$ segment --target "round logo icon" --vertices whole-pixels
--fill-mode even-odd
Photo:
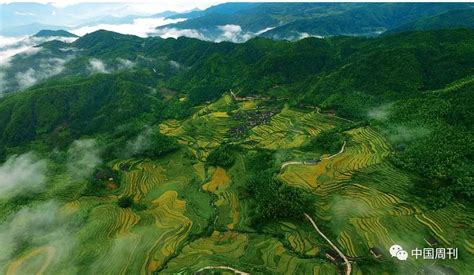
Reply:
[[[400,245],[394,244],[396,245],[392,245],[389,250],[390,254],[392,257],[396,257],[398,252],[403,250],[403,249]]]
[[[406,251],[402,250],[398,251],[396,255],[397,259],[403,261],[407,260],[408,256],[408,253]]]

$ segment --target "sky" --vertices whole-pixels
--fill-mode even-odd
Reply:
[[[130,11],[133,15],[135,13],[144,14],[150,14],[168,10],[181,12],[196,8],[202,9],[206,9],[210,6],[221,3],[225,2],[227,1],[209,0],[203,0],[199,1],[185,0],[149,1],[150,0],[130,1],[116,1],[118,0],[106,1],[103,0],[99,1],[86,1],[70,0],[56,1],[58,2],[50,1],[10,1],[0,0],[0,3],[8,3],[27,2],[44,3],[42,4],[50,3],[57,7],[64,7],[80,3],[92,2],[95,3],[130,3]]]

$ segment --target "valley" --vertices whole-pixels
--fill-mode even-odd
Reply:
[[[4,35],[25,33],[21,37],[0,36],[0,272],[10,275],[103,274],[370,274],[471,275],[474,261],[474,6],[470,3],[221,3],[214,6],[200,2],[201,11],[187,5],[168,11],[158,3],[79,3],[64,7],[49,3],[0,3],[2,17],[9,27],[1,30]]]
[[[162,133],[176,138],[180,145],[178,150],[157,159],[114,159],[105,164],[118,176],[106,180],[115,183],[114,188],[106,188],[101,196],[81,196],[74,199],[60,198],[59,214],[66,220],[83,213],[84,218],[71,234],[79,243],[67,257],[57,257],[62,248],[52,245],[30,244],[10,262],[3,262],[5,274],[34,273],[46,270],[53,273],[69,272],[72,261],[87,274],[106,270],[112,274],[187,274],[212,270],[240,274],[254,273],[295,274],[311,273],[324,274],[344,273],[348,267],[343,260],[329,256],[334,248],[311,227],[310,215],[327,237],[348,259],[353,274],[364,272],[393,272],[414,273],[425,268],[426,262],[413,260],[401,263],[390,257],[387,249],[394,243],[401,243],[408,249],[426,246],[424,238],[432,234],[441,244],[459,248],[459,254],[466,258],[438,263],[459,270],[468,270],[474,248],[467,235],[459,233],[458,229],[473,223],[472,211],[459,203],[439,210],[430,210],[408,192],[417,177],[394,166],[388,159],[392,149],[383,136],[369,126],[359,126],[336,117],[320,115],[317,111],[291,108],[284,104],[272,107],[277,111],[267,123],[250,127],[245,135],[236,140],[228,131],[238,123],[232,115],[244,111],[255,110],[262,102],[257,99],[237,101],[227,94],[215,102],[197,107],[189,118],[167,120],[155,126]],[[285,184],[303,189],[315,197],[314,213],[301,213],[301,220],[269,220],[260,228],[253,227],[250,220],[254,203],[246,194],[245,185],[250,153],[267,149],[271,154],[276,177]],[[348,137],[340,151],[330,156],[324,152],[305,151],[303,145],[321,132],[341,126]],[[229,166],[210,165],[206,160],[210,152],[223,144],[231,144],[229,151],[235,161]],[[131,207],[121,208],[116,202],[123,197],[130,197],[133,202]],[[381,248],[383,256],[377,259],[368,252],[375,247]],[[306,157],[321,158],[313,163],[303,163]],[[284,163],[300,157],[302,162]],[[80,192],[71,188],[68,192]]]

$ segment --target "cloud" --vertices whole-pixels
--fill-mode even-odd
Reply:
[[[159,36],[166,39],[167,38],[177,38],[183,36],[192,38],[196,38],[202,40],[212,40],[204,35],[204,34],[197,30],[193,29],[183,29],[169,28],[165,27],[167,28],[161,28],[157,30],[154,30],[153,35]]]
[[[368,111],[367,116],[372,119],[382,121],[387,119],[389,115],[389,110],[393,104],[394,103],[389,103],[391,104],[386,104],[373,108]]]
[[[216,27],[223,32],[215,40],[216,42],[227,41],[238,43],[244,42],[255,36],[255,34],[248,32],[244,32],[240,26],[238,25],[229,24],[227,25],[220,26]]]
[[[35,72],[32,68],[30,68],[26,71],[17,73],[15,77],[21,90],[22,89],[33,85],[38,81],[34,76]]]
[[[273,34],[271,32],[270,37],[272,37],[273,39],[280,40],[284,40],[295,41],[311,37],[320,38],[324,38],[324,36],[313,34],[312,34],[305,32],[301,32],[293,31],[287,34],[277,34],[279,33]]]
[[[264,29],[263,29],[255,33],[256,36],[257,34],[257,36],[262,34],[275,28],[276,27],[269,27]]]
[[[26,192],[35,192],[40,191],[43,189],[45,182],[45,175],[47,167],[46,161],[40,159],[31,153],[20,155],[16,155],[9,158],[7,160],[4,164],[0,166],[0,198],[8,198]]]
[[[217,42],[228,41],[236,43],[243,43],[252,38],[272,29],[274,27],[269,27],[256,32],[244,31],[241,26],[233,24],[228,24],[226,25],[222,25],[216,26],[214,30],[204,29],[178,29],[171,26],[167,27],[160,28],[154,31],[153,35],[159,36],[163,38],[177,38],[182,36],[199,39],[201,40]]]
[[[135,63],[129,60],[120,58],[117,58],[118,65],[119,69],[129,69],[134,67],[135,65]]]
[[[106,68],[104,63],[100,60],[95,58],[93,58],[89,60],[89,70],[94,73],[109,73],[109,72]]]
[[[30,55],[35,54],[42,49],[34,46],[53,40],[59,40],[68,43],[74,42],[77,38],[67,37],[36,37],[30,36],[10,37],[0,36],[0,66],[5,66],[9,65],[10,59],[14,56],[21,53]]]
[[[420,126],[417,126],[398,125],[396,126],[391,126],[388,131],[388,138],[393,142],[404,142],[425,137],[431,133],[432,132],[428,129]]]
[[[86,179],[91,176],[94,171],[102,162],[100,155],[100,151],[98,145],[94,139],[85,139],[81,140],[76,140],[71,146],[68,151],[68,160],[67,165],[69,174],[75,179]]]
[[[309,37],[324,38],[323,36],[311,34],[306,32],[299,32],[296,40],[299,40],[304,39]]]
[[[64,66],[66,62],[70,60],[73,56],[69,56],[64,59],[56,58],[42,58],[38,60],[38,67],[34,69],[30,68],[25,71],[16,73],[15,78],[17,82],[20,89],[23,89],[31,86],[35,84],[39,81],[51,77],[60,73],[64,70],[65,66]]]
[[[23,16],[35,16],[35,14],[33,13],[28,12],[26,13],[16,11],[14,12],[16,15]]]
[[[38,53],[40,50],[40,48],[26,45],[23,46],[6,48],[0,48],[0,66],[4,66],[5,67],[10,65],[10,61],[13,56],[21,54],[26,55],[32,55]]]
[[[86,26],[79,28],[70,30],[70,32],[80,36],[102,29],[124,34],[129,34],[138,36],[143,37],[147,37],[150,33],[154,33],[156,27],[179,22],[186,20],[184,19],[177,19],[155,18],[138,18],[133,20],[133,23],[129,24],[100,24],[92,26]]]
[[[173,60],[170,60],[169,63],[171,66],[172,67],[177,70],[179,70],[181,68],[181,64],[180,64],[177,62]]]
[[[149,149],[152,143],[151,139],[153,134],[154,133],[152,128],[147,128],[139,134],[136,138],[132,140],[127,143],[125,153],[126,151],[127,156],[131,156],[136,155],[141,153],[145,150]]]
[[[52,258],[48,266],[48,270],[54,270],[58,272],[57,268],[65,266],[66,270],[60,270],[65,274],[76,274],[77,271],[73,264],[69,263],[64,265],[65,262],[70,261],[77,243],[74,234],[77,229],[74,223],[82,218],[76,217],[69,219],[61,213],[60,205],[56,202],[50,201],[42,204],[25,208],[7,217],[0,225],[0,263],[8,263],[20,256],[25,248],[31,248],[31,251],[41,249]]]
[[[5,74],[2,70],[2,68],[0,65],[0,98],[3,97],[3,93],[5,92],[7,88],[6,87],[6,83]]]

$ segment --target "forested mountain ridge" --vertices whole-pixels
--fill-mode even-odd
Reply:
[[[158,27],[158,30],[172,29],[183,30],[194,30],[211,40],[220,39],[221,31],[227,26],[239,27],[235,30],[235,41],[242,40],[245,35],[266,37],[276,39],[284,39],[295,40],[309,36],[361,35],[366,36],[375,36],[386,31],[395,30],[405,24],[410,24],[417,20],[422,20],[454,10],[472,10],[473,6],[469,4],[451,3],[361,3],[356,4],[338,3],[227,3],[208,8],[207,10],[185,14],[175,15],[174,18],[187,18],[189,20]],[[438,27],[447,26],[453,24],[459,27],[469,27],[472,23],[468,16],[461,20],[444,15],[444,23],[440,23]],[[429,28],[427,24],[418,24],[420,29]],[[239,38],[238,34],[244,36]]]
[[[468,29],[423,31],[397,34],[374,38],[337,37],[325,39],[310,38],[292,42],[256,38],[242,44],[206,42],[188,38],[171,39],[143,38],[104,31],[99,31],[80,38],[71,44],[53,41],[41,45],[39,53],[12,60],[25,66],[38,59],[64,57],[64,48],[69,48],[75,54],[65,63],[63,72],[24,91],[0,99],[0,118],[1,139],[4,155],[34,141],[40,141],[46,144],[66,144],[83,135],[109,134],[119,125],[152,124],[166,118],[186,116],[189,107],[217,99],[230,90],[241,96],[285,97],[292,106],[311,105],[335,111],[342,117],[358,120],[367,120],[370,111],[384,105],[397,106],[393,111],[394,120],[409,127],[426,119],[431,121],[424,124],[434,136],[426,146],[447,147],[443,152],[449,153],[452,146],[462,146],[472,139],[472,120],[465,118],[467,102],[472,101],[472,94],[467,87],[458,93],[450,92],[442,95],[444,102],[451,102],[452,117],[434,116],[426,118],[415,116],[417,109],[436,109],[441,102],[434,99],[433,104],[426,107],[424,99],[433,92],[473,76],[474,44],[474,31]],[[443,178],[450,181],[458,179],[450,163],[438,163],[434,171],[425,167],[435,157],[439,160],[453,158],[448,156],[435,156],[435,151],[422,152],[422,139],[394,140],[394,146],[400,150],[400,159],[406,166],[431,178]],[[453,156],[464,167],[473,158],[468,151],[456,151]],[[402,120],[398,119],[408,111],[402,103],[408,101],[413,105],[412,114]],[[442,130],[452,136],[451,140],[435,138]],[[398,130],[382,122],[381,126],[389,132]],[[464,179],[471,177],[468,169],[458,175]],[[171,97],[162,92],[174,91]]]
[[[293,42],[257,37],[242,43],[216,43],[183,37],[177,39],[145,38],[98,30],[72,42],[48,41],[14,57],[0,76],[5,79],[0,100],[0,251],[0,273],[96,274],[100,273],[165,274],[190,273],[228,268],[250,273],[280,274],[342,273],[350,269],[334,252],[335,247],[348,259],[353,274],[432,274],[439,271],[469,273],[474,255],[471,242],[474,202],[474,116],[474,29],[412,31],[369,37],[338,36],[322,38],[310,37]],[[394,243],[403,244],[405,249],[420,247],[457,247],[460,259],[430,262],[412,257],[402,263],[387,252]]]

